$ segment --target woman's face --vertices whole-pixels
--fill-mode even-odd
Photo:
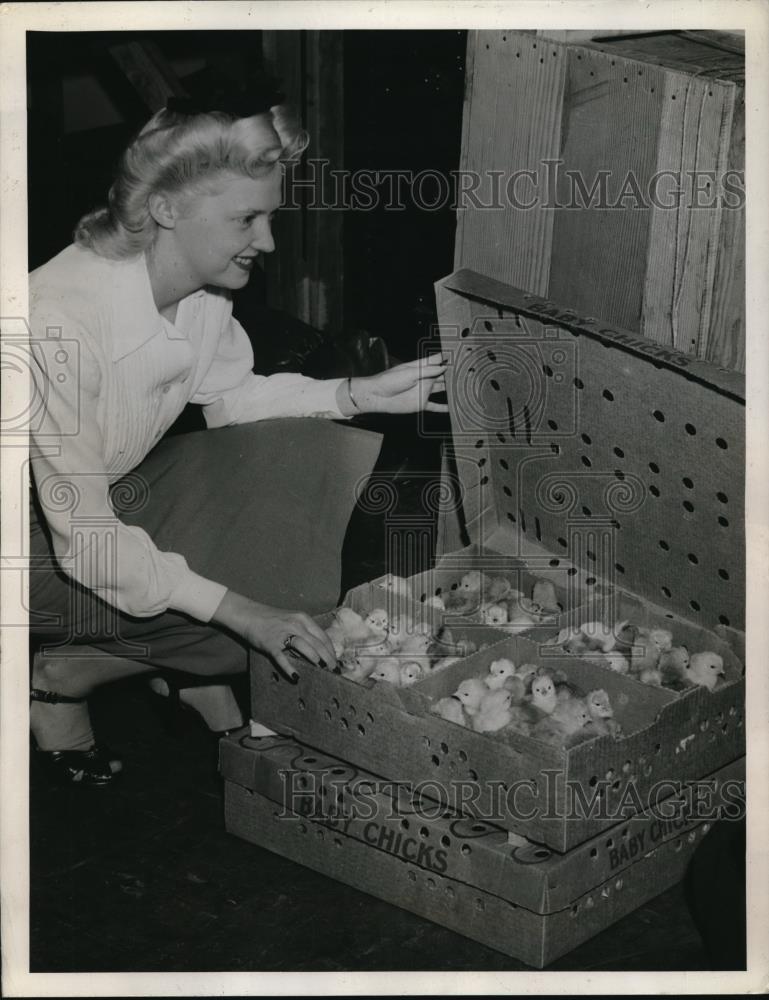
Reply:
[[[231,174],[222,174],[210,193],[190,195],[181,202],[174,227],[174,252],[177,257],[176,263],[196,287],[208,285],[236,289],[246,284],[259,254],[273,252],[274,246],[271,230],[271,219],[281,202],[282,188],[282,168],[278,164],[263,177],[257,179]]]

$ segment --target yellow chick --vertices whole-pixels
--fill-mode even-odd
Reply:
[[[687,671],[687,675],[690,682],[696,685],[703,686],[712,691],[725,676],[724,663],[723,658],[717,653],[709,651],[692,654]]]
[[[590,726],[598,735],[618,735],[621,728],[614,718],[614,713],[608,693],[603,689],[596,689],[586,694],[585,704],[590,717]]]
[[[688,671],[690,660],[688,649],[684,646],[674,646],[668,651],[661,653],[657,667],[661,675],[663,686],[679,690],[689,685]]]
[[[660,653],[671,650],[673,643],[673,635],[670,630],[661,628],[655,628],[648,631],[648,637]]]
[[[481,700],[478,711],[472,719],[473,727],[477,732],[497,732],[512,721],[511,706],[511,693],[504,689],[488,691]]]
[[[389,617],[387,611],[381,608],[377,608],[369,612],[365,619],[365,623],[374,634],[384,637],[388,634],[389,628]]]
[[[534,678],[532,682],[531,693],[531,705],[544,714],[551,714],[554,710],[557,704],[557,697],[555,685],[551,677],[545,675],[541,675]]]
[[[411,599],[413,598],[411,584],[403,577],[388,573],[384,578],[381,584],[384,588],[391,591],[397,595]]]
[[[360,683],[369,678],[377,665],[377,661],[372,658],[368,658],[364,663],[355,655],[354,651],[347,650],[343,655],[339,662],[342,670],[342,675],[348,679]]]
[[[526,663],[518,667],[515,674],[523,681],[526,691],[530,692],[533,680],[539,673],[539,668],[536,664]]]
[[[345,649],[346,643],[346,636],[344,630],[339,622],[335,619],[325,631],[333,646],[337,660],[341,657]]]
[[[542,610],[551,613],[558,613],[561,609],[558,602],[556,589],[552,581],[544,579],[538,579],[535,583],[532,590],[532,600],[542,608]]]
[[[370,674],[370,678],[377,682],[385,682],[397,687],[401,687],[401,666],[399,662],[395,657],[380,660],[377,666]]]
[[[622,674],[628,674],[630,670],[630,664],[627,658],[617,649],[613,649],[605,653],[601,654],[596,658],[601,665],[608,665],[612,671]]]
[[[453,722],[459,725],[466,725],[468,721],[463,708],[462,703],[456,695],[445,697],[442,698],[432,706],[431,712],[438,715],[448,721]]]
[[[400,668],[400,687],[408,687],[413,685],[423,677],[425,672],[421,664],[415,661],[411,661],[402,664]]]
[[[505,625],[508,621],[508,612],[506,607],[502,604],[497,603],[495,604],[489,604],[482,606],[481,611],[482,618],[484,623],[491,626]]]
[[[472,717],[478,713],[483,697],[488,693],[488,689],[482,681],[476,678],[470,678],[461,682],[454,694],[460,701],[467,715]]]
[[[503,577],[485,577],[483,581],[483,595],[486,601],[490,603],[498,603],[503,599],[510,596],[512,591],[512,587],[509,581]]]
[[[540,720],[533,728],[531,733],[533,737],[555,745],[560,745],[566,743],[569,737],[581,730],[590,722],[590,716],[583,699],[573,699],[559,705],[553,713]]]
[[[335,618],[343,630],[347,645],[357,642],[364,642],[372,638],[372,634],[369,627],[360,615],[350,608],[344,607],[339,607],[335,613]]]
[[[648,685],[662,687],[662,674],[660,670],[656,668],[646,668],[639,673],[637,678],[640,682]]]
[[[513,661],[505,658],[493,661],[490,665],[488,674],[483,679],[488,688],[493,690],[502,688],[508,678],[515,676],[516,669]]]
[[[651,638],[649,632],[645,629],[638,629],[636,640],[631,650],[630,661],[630,672],[637,675],[643,671],[657,668],[661,653],[659,647]]]
[[[480,593],[483,578],[480,570],[472,570],[465,574],[460,580],[459,589],[465,593],[476,594]]]
[[[512,700],[513,704],[519,704],[524,701],[527,693],[527,687],[523,678],[517,674],[506,678],[503,684],[503,688],[511,692]]]

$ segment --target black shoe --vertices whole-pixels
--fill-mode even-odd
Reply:
[[[122,769],[122,762],[118,756],[106,746],[95,744],[87,750],[59,750],[47,751],[35,746],[36,757],[43,763],[51,777],[59,783],[87,786],[100,786],[108,784],[114,780]],[[74,697],[33,688],[30,692],[31,700],[50,704],[65,703],[82,703],[86,701],[86,697]]]
[[[165,696],[149,688],[154,697],[153,701],[160,715],[164,727],[169,734],[178,738],[183,737],[191,727],[199,732],[203,731],[211,737],[217,740],[230,734],[231,730],[227,729],[219,731],[210,729],[202,715],[196,708],[182,700],[180,693],[182,689],[198,686],[209,686],[212,682],[212,677],[180,674],[176,672],[169,671],[156,674],[167,684],[169,694]]]

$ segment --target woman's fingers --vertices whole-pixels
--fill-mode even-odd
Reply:
[[[288,678],[293,683],[297,683],[299,679],[299,674],[289,662],[287,655],[282,652],[276,651],[272,653],[272,659]]]

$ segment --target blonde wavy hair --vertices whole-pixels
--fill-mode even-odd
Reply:
[[[74,231],[74,242],[107,258],[122,259],[141,253],[153,243],[158,228],[148,209],[150,196],[155,193],[175,194],[199,191],[223,172],[258,178],[265,175],[276,163],[297,160],[307,145],[308,137],[285,107],[276,105],[267,112],[241,119],[224,112],[185,114],[163,109],[153,116],[123,153],[108,198],[108,204],[83,216]]]

